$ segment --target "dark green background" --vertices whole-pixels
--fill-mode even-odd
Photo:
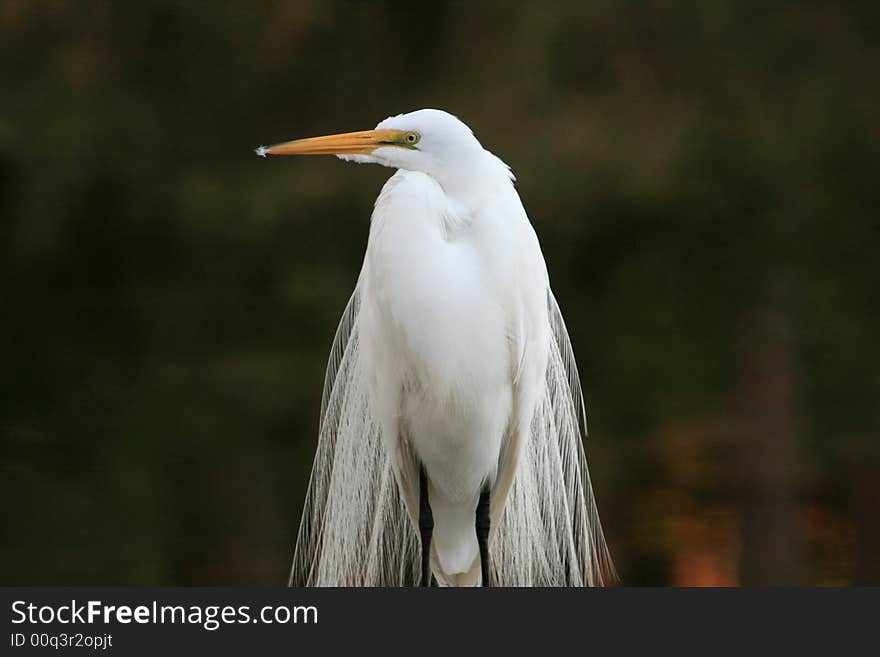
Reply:
[[[0,4],[0,491],[4,503],[0,565],[3,584],[282,584],[286,576],[314,447],[324,366],[332,335],[360,267],[372,202],[390,170],[318,158],[259,160],[252,148],[288,138],[371,127],[387,115],[438,106],[459,115],[518,175],[518,189],[536,227],[580,363],[591,431],[587,445],[600,509],[623,584],[880,584],[880,270],[876,250],[880,229],[880,4],[872,3],[635,2],[508,3],[188,2],[91,3],[6,0]]]

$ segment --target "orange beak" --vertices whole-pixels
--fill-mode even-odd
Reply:
[[[404,131],[396,130],[366,130],[332,135],[294,140],[269,146],[262,146],[256,149],[256,154],[262,157],[269,155],[332,155],[369,154],[381,146],[399,145],[403,139]]]

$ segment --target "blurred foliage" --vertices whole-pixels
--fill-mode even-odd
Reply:
[[[876,2],[755,4],[730,0],[530,3],[294,2],[103,2],[8,0],[0,2],[0,386],[0,478],[5,509],[0,544],[2,584],[284,584],[313,453],[324,366],[333,331],[359,271],[372,201],[389,171],[321,158],[262,161],[251,149],[286,138],[370,127],[388,114],[438,106],[458,114],[518,175],[518,187],[540,238],[580,363],[591,423],[587,449],[604,523],[624,584],[880,584],[880,346],[880,268],[877,263],[880,151],[880,6]]]

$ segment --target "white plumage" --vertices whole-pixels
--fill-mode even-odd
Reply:
[[[439,584],[476,586],[480,580],[480,560],[474,518],[481,489],[490,489],[490,571],[495,585],[589,585],[605,583],[614,574],[597,515],[581,443],[584,415],[577,371],[565,327],[551,292],[543,254],[505,164],[483,148],[464,123],[440,110],[422,110],[385,119],[374,131],[292,142],[263,150],[261,154],[336,153],[345,159],[399,168],[382,189],[375,206],[363,268],[333,345],[326,381],[318,447],[291,574],[292,585],[411,585],[419,580],[419,466],[424,465],[434,523],[430,565]]]

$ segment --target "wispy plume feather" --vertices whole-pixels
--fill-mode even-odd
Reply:
[[[326,376],[318,446],[290,576],[291,586],[413,586],[420,580],[420,546],[417,532],[399,492],[377,420],[371,410],[361,358],[358,330],[360,286],[351,297],[334,340]],[[548,289],[548,302],[553,338],[545,382],[499,527],[490,546],[491,581],[497,586],[582,586],[606,584],[615,577],[595,504],[582,445],[585,423],[584,405],[570,341],[555,299]],[[452,580],[438,570],[434,559],[435,575],[442,584],[476,585],[478,572]]]

